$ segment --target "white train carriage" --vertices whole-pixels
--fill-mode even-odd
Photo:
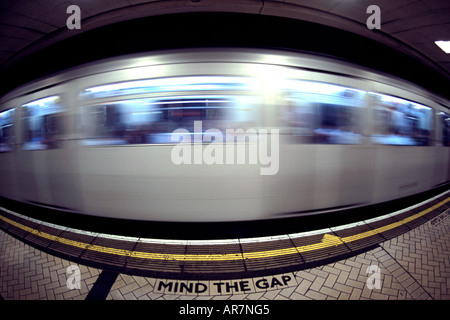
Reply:
[[[377,203],[416,194],[450,181],[450,113],[448,101],[410,83],[337,60],[299,53],[249,49],[197,49],[193,50],[160,52],[116,58],[89,64],[25,85],[9,93],[0,100],[0,196],[15,200],[77,213],[116,218],[158,221],[231,221],[264,219],[318,213]]]

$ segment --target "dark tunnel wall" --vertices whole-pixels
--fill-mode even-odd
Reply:
[[[318,53],[337,57],[406,79],[446,97],[450,99],[449,82],[445,77],[409,56],[377,42],[349,32],[309,22],[271,16],[233,13],[208,13],[187,13],[149,17],[114,24],[85,32],[59,42],[39,51],[33,55],[18,61],[4,72],[1,78],[0,96],[22,84],[37,78],[84,63],[115,56],[133,53],[165,49],[205,47],[250,47],[297,50]]]

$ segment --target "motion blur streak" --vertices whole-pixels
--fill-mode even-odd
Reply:
[[[2,97],[0,101],[0,196],[65,211],[107,217],[156,221],[229,221],[266,219],[325,212],[387,201],[426,191],[450,181],[450,102],[406,81],[334,59],[299,53],[251,49],[223,49],[218,48],[158,52],[114,58],[89,64],[22,86]],[[182,129],[187,142],[185,151],[202,155],[201,161],[175,163],[171,157],[179,141],[172,135]],[[254,157],[264,141],[268,141],[265,157]],[[267,158],[274,163],[271,174],[261,174],[269,168]],[[232,156],[219,153],[233,147]],[[201,130],[195,130],[195,124],[201,122]]]

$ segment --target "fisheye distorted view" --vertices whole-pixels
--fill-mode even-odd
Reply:
[[[217,1],[114,1],[7,0],[0,3],[0,261],[0,300],[173,300],[170,316],[282,316],[291,306],[281,308],[273,300],[292,300],[292,311],[306,300],[450,300],[450,254],[450,3],[444,0],[416,1]]]

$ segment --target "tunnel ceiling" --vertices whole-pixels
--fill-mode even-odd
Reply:
[[[128,52],[123,47],[133,47],[130,39],[142,43],[159,43],[155,46],[134,46],[134,50],[173,47],[168,38],[185,46],[190,43],[213,45],[222,45],[219,39],[229,30],[228,37],[241,38],[239,42],[224,41],[225,45],[246,45],[245,39],[254,46],[261,45],[266,39],[268,47],[294,47],[314,51],[317,47],[328,48],[344,46],[357,55],[372,55],[366,59],[381,60],[380,64],[390,64],[383,51],[371,51],[370,45],[356,39],[367,39],[406,55],[432,71],[436,81],[450,83],[450,54],[446,54],[434,42],[438,40],[450,40],[450,1],[446,0],[289,0],[282,1],[266,0],[165,0],[159,1],[137,0],[0,0],[0,73],[4,81],[13,74],[28,72],[31,65],[42,64],[30,58],[46,52],[53,65],[57,59],[84,62],[79,56],[101,57],[88,50],[98,52],[104,50],[119,54]],[[72,12],[66,12],[69,5],[77,5],[81,12],[81,29],[68,29],[66,23]],[[367,7],[374,4],[380,8],[380,29],[369,30],[366,23],[372,12],[367,13]],[[356,37],[340,41],[340,35],[332,33],[332,29],[344,31]],[[161,19],[168,16],[179,17],[194,13],[195,22],[181,18]],[[303,25],[285,24],[276,19],[286,19],[290,21],[302,21]],[[223,27],[221,32],[211,31],[219,22]],[[303,48],[301,44],[310,41],[314,38],[315,47],[307,45]],[[65,43],[66,51],[57,48],[60,43]],[[124,22],[141,21],[131,27]],[[152,23],[142,24],[150,16]],[[332,50],[321,50],[325,53],[333,54]],[[236,19],[229,14],[241,14]],[[321,25],[326,29],[313,28]],[[52,67],[48,63],[48,69],[53,72]],[[107,26],[116,26],[107,31]],[[140,30],[140,35],[136,36],[136,30]],[[101,29],[104,33],[94,33]],[[49,51],[53,47],[53,56]],[[44,62],[40,69],[45,68]],[[204,41],[197,41],[203,37]]]

